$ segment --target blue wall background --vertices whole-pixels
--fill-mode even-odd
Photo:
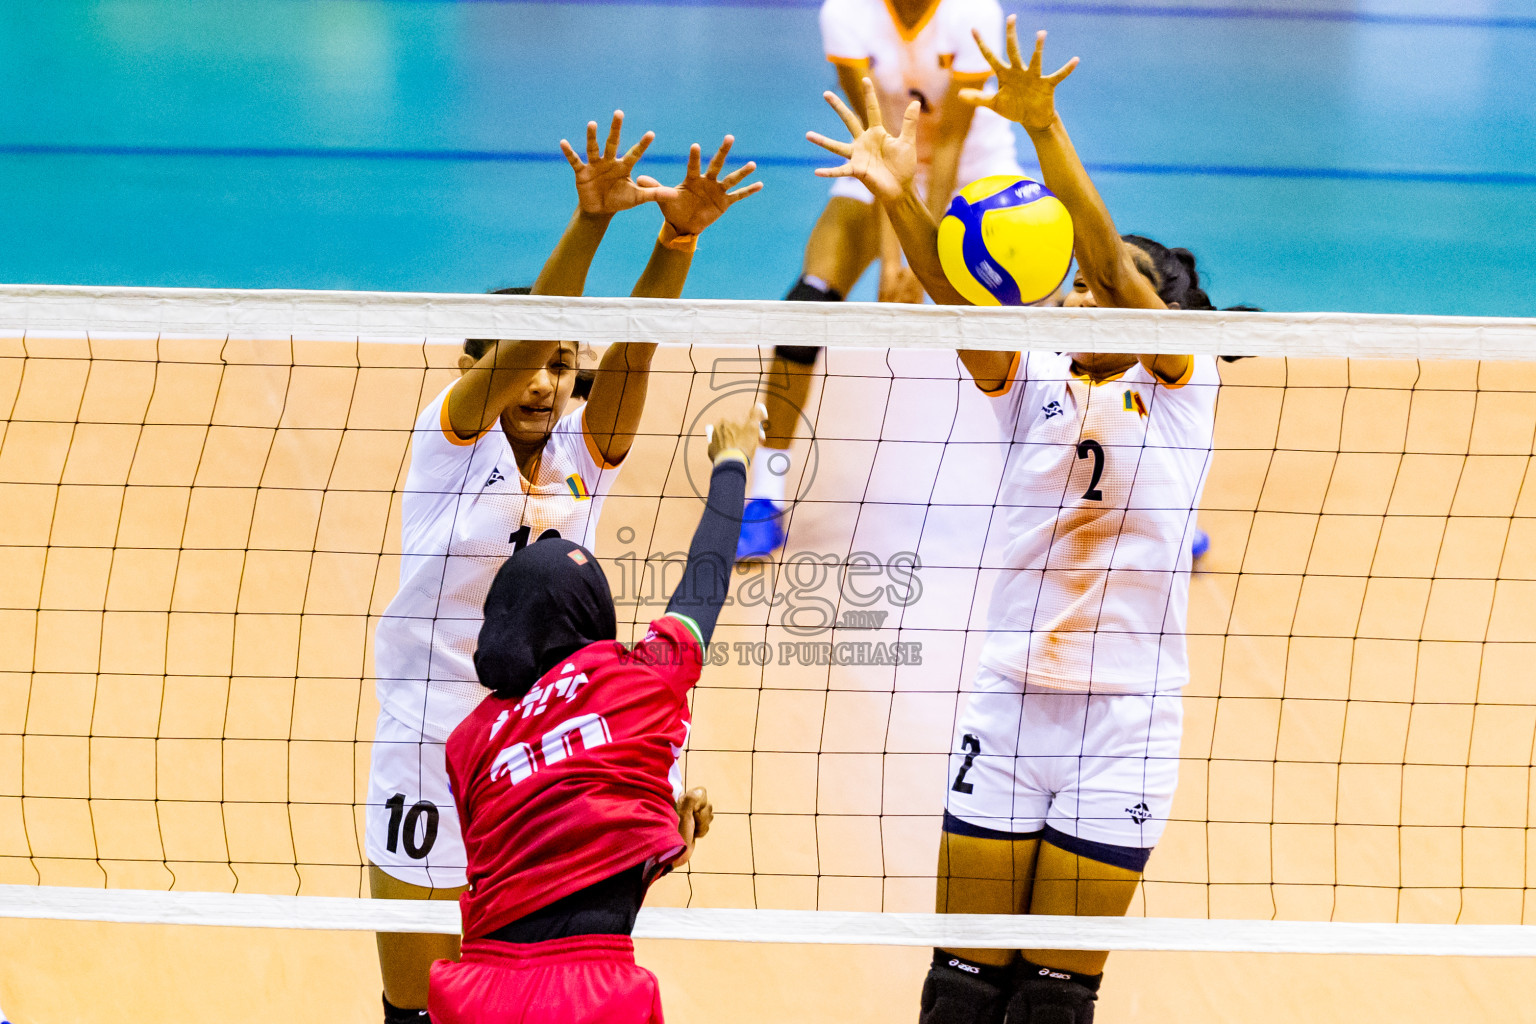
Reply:
[[[570,212],[574,195],[556,142],[622,106],[634,133],[653,128],[659,139],[641,168],[667,180],[679,176],[688,144],[735,132],[739,157],[760,160],[765,192],[737,208],[704,238],[688,292],[697,297],[779,297],[794,279],[806,235],[826,196],[804,130],[840,127],[818,96],[835,78],[820,54],[815,3],[804,0],[513,3],[430,0],[0,0],[0,280],[15,282],[466,291],[530,281]],[[1195,250],[1217,303],[1251,302],[1270,308],[1536,316],[1536,4],[1504,0],[1273,0],[1238,6],[1198,0],[1111,3],[1008,3],[1025,29],[1050,28],[1049,62],[1080,54],[1084,64],[1059,95],[1061,111],[1121,227]],[[590,280],[591,293],[626,294],[660,222],[653,207],[618,219]]]

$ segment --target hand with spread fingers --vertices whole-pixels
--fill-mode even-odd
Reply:
[[[622,156],[618,156],[623,112],[615,110],[604,149],[599,152],[596,122],[589,122],[587,126],[586,162],[582,161],[570,143],[562,138],[560,147],[575,174],[580,213],[590,216],[610,216],[647,202],[669,200],[677,197],[676,189],[661,186],[655,179],[643,176],[633,180],[630,173],[655,137],[653,132],[648,132]]]
[[[756,170],[755,162],[749,162],[723,178],[719,178],[735,138],[727,134],[705,170],[701,171],[701,147],[695,143],[690,150],[688,168],[684,181],[670,191],[671,195],[657,200],[666,220],[679,235],[697,235],[721,216],[728,208],[741,200],[762,190],[763,184],[758,182],[730,191]]]
[[[684,849],[671,863],[672,868],[681,867],[690,860],[698,839],[706,836],[712,823],[713,807],[703,786],[689,790],[678,802],[679,831],[684,843]]]
[[[855,177],[883,202],[899,199],[912,186],[917,166],[916,136],[920,105],[915,99],[905,110],[900,135],[893,136],[884,128],[878,95],[872,80],[864,78],[867,128],[833,92],[825,92],[823,96],[838,114],[852,135],[852,142],[840,142],[813,132],[807,132],[807,140],[845,159],[847,163],[835,168],[819,168],[814,172],[821,177]]]
[[[1043,48],[1047,34],[1044,30],[1037,32],[1033,54],[1026,64],[1019,49],[1015,15],[1007,18],[1006,40],[1010,64],[1003,64],[974,29],[973,34],[982,54],[997,75],[998,87],[996,93],[988,94],[976,89],[962,89],[958,95],[962,101],[990,109],[1007,119],[1020,124],[1030,131],[1044,131],[1056,120],[1053,96],[1056,86],[1070,76],[1080,61],[1075,56],[1053,74],[1042,75]]]
[[[764,425],[768,414],[763,404],[757,404],[748,415],[739,419],[727,417],[706,426],[709,459],[713,462],[724,453],[739,452],[749,463],[759,444],[764,438]]]

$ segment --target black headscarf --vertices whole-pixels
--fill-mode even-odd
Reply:
[[[616,614],[608,582],[595,557],[580,545],[555,536],[538,541],[514,553],[499,569],[484,603],[484,619],[473,660],[481,683],[500,697],[516,699],[526,694],[541,677],[578,650],[593,643],[616,638]]]

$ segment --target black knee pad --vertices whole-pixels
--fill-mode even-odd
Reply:
[[[1003,1024],[1007,1003],[1007,991],[1003,980],[1008,974],[1007,969],[978,964],[937,949],[922,990],[919,1024]]]
[[[809,367],[815,364],[822,348],[815,346],[785,346],[781,345],[775,347],[775,355],[787,362]]]
[[[789,301],[843,301],[844,297],[837,289],[810,284],[803,276],[785,297]],[[775,347],[775,355],[785,361],[804,366],[814,366],[822,348],[817,346],[780,346]]]
[[[1018,985],[1007,1007],[1006,1024],[1092,1024],[1097,993],[1102,976],[1062,971],[1024,961],[1020,968]]]
[[[810,283],[802,276],[786,296],[786,300],[793,301],[826,301],[839,302],[844,300],[844,296],[836,289],[829,286],[820,286]]]

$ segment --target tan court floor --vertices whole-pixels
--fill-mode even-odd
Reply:
[[[413,412],[447,381],[450,352],[385,346],[49,341],[0,340],[0,699],[0,881],[357,895],[360,886],[358,830],[375,702],[369,672],[370,621],[392,594],[406,434]],[[1526,478],[1536,422],[1536,380],[1527,366],[1264,361],[1224,366],[1216,461],[1202,515],[1215,547],[1192,587],[1185,757],[1175,814],[1134,912],[1160,915],[1517,923],[1527,917],[1530,774],[1536,711],[1525,666],[1536,550]],[[887,614],[878,632],[840,628],[830,637],[923,642],[922,667],[724,666],[708,674],[697,696],[688,778],[709,786],[721,817],[688,874],[663,881],[654,902],[815,909],[928,910],[950,723],[975,650],[988,582],[979,571],[998,459],[983,403],[943,354],[833,354],[789,549],[827,556],[919,554],[922,597],[896,576],[854,581]],[[15,1020],[374,1020],[378,984],[369,936],[6,922],[0,928],[0,1003]],[[1100,1020],[1355,1020],[1369,1013],[1445,1019],[1526,1020],[1526,963],[1127,954],[1113,959]],[[641,957],[661,974],[674,1021],[912,1020],[923,951],[644,943]],[[683,551],[698,512],[687,471],[703,467],[702,445],[677,436],[706,411],[746,408],[756,367],[736,354],[662,351],[642,438],[605,513],[599,546],[621,596],[649,590],[645,555]],[[780,644],[785,600],[803,627],[850,610],[850,583],[811,562],[742,579],[719,640]],[[660,609],[660,585],[626,617],[641,623]]]

